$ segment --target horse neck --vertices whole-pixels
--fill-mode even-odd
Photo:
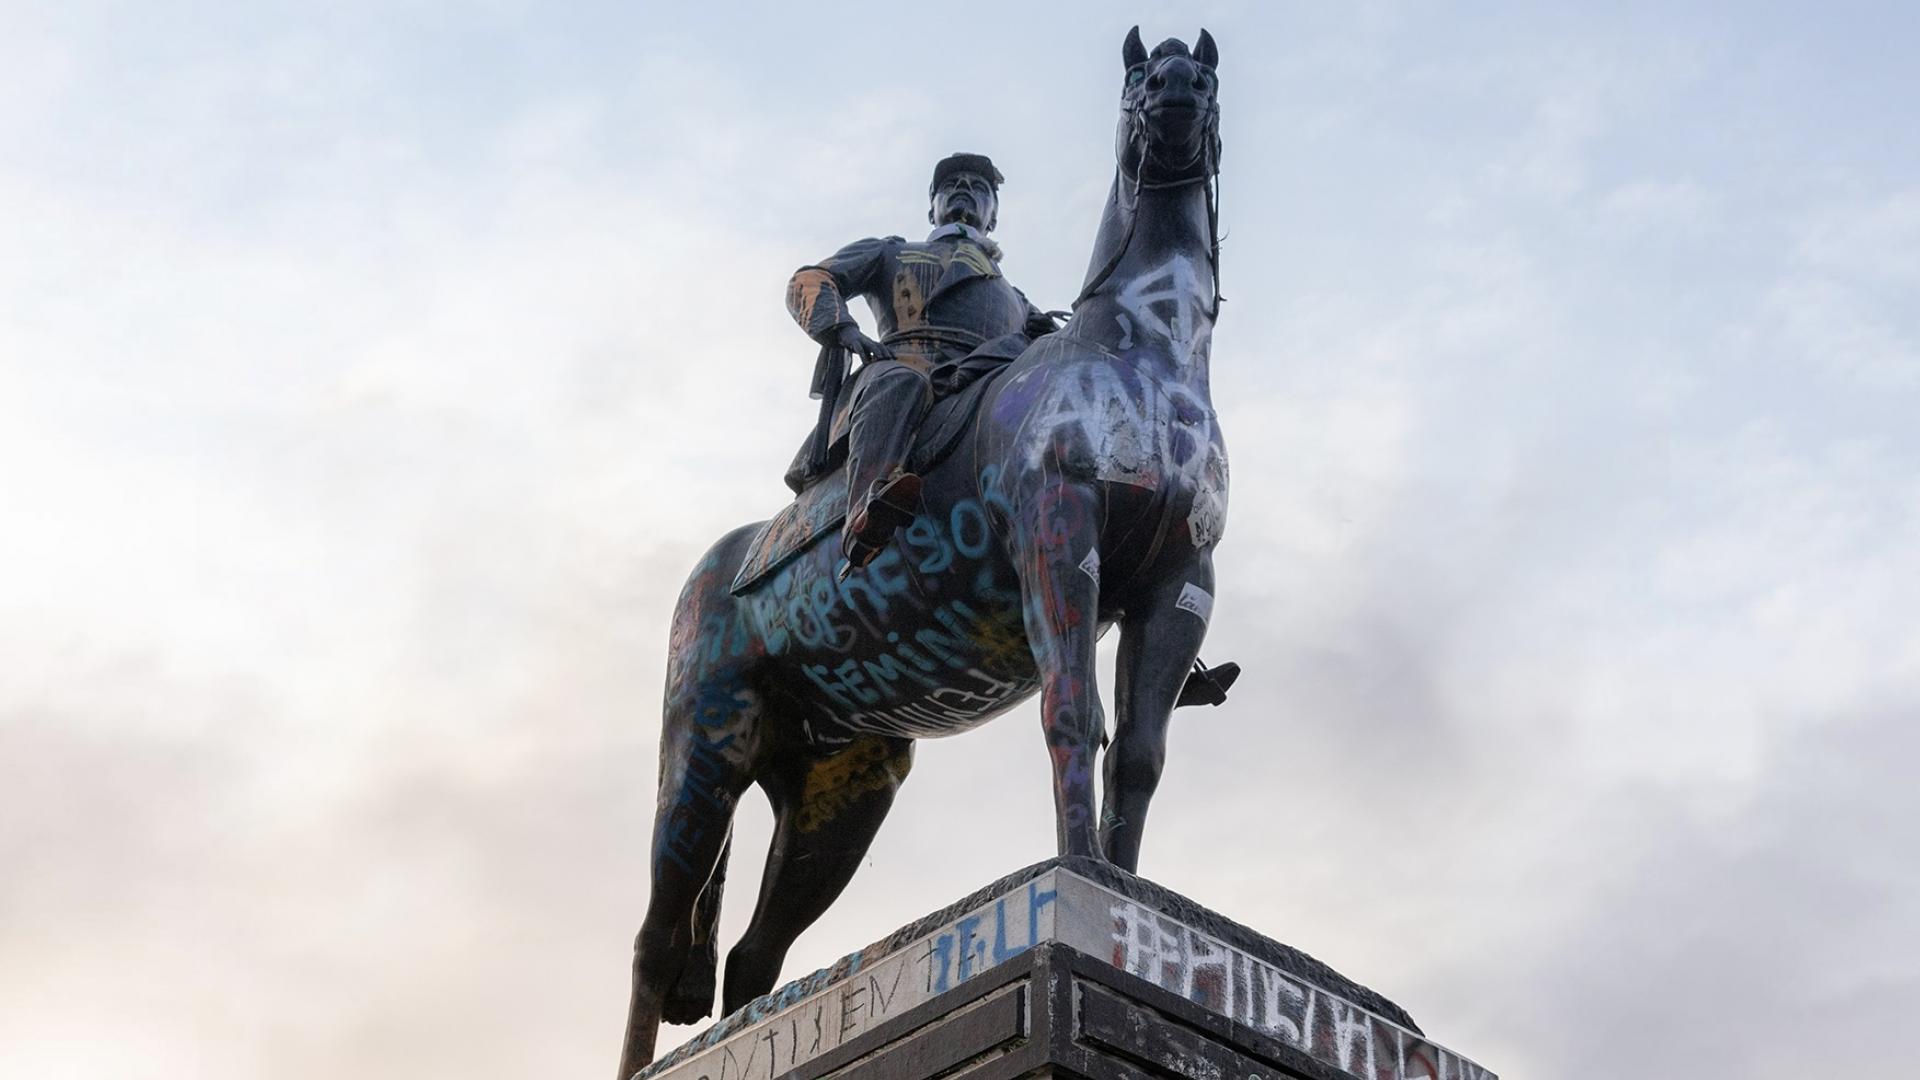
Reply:
[[[1088,276],[1093,291],[1077,303],[1068,334],[1095,343],[1162,381],[1181,383],[1206,398],[1215,290],[1212,260],[1213,235],[1204,181],[1177,187],[1142,190],[1131,200],[1131,184],[1124,176],[1117,176],[1103,218]],[[1100,273],[1111,263],[1113,270],[1100,282]]]

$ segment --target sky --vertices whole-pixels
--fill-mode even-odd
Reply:
[[[1210,28],[1221,51],[1223,292],[1211,377],[1234,474],[1208,658],[1248,669],[1225,707],[1180,712],[1140,870],[1385,992],[1436,1038],[1513,1080],[1879,1075],[1904,1066],[1920,981],[1920,445],[1920,163],[1911,5],[1280,3],[857,5],[198,3],[0,5],[0,1075],[63,1078],[529,1077],[612,1073],[645,888],[667,618],[683,577],[713,538],[782,505],[781,471],[811,423],[811,346],[782,309],[786,275],[858,237],[924,230],[926,174],[947,152],[989,152],[1007,176],[999,228],[1006,275],[1045,308],[1076,294],[1110,176],[1122,37],[1137,17],[1149,43]],[[800,975],[1053,850],[1048,767],[1031,704],[975,733],[926,745],[865,867],[787,963]],[[740,813],[723,936],[744,928],[771,819],[754,796]]]

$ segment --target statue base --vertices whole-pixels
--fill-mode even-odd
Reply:
[[[905,1080],[1067,1077],[1132,1080],[1145,1076],[1334,1080],[1495,1080],[1494,1074],[1426,1037],[1400,1007],[1305,955],[1102,861],[1075,858],[1051,860],[1023,869],[833,965],[751,1002],[636,1075],[649,1080]]]

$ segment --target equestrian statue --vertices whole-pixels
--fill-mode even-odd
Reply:
[[[1115,179],[1096,235],[1087,278],[1063,329],[1003,279],[992,239],[1001,174],[983,155],[957,154],[936,165],[930,192],[932,235],[918,244],[895,237],[857,242],[792,277],[787,307],[821,349],[814,379],[821,421],[786,477],[798,495],[777,517],[729,532],[700,561],[678,599],[670,632],[649,904],[637,942],[620,1080],[652,1060],[660,1022],[690,1023],[709,1014],[720,981],[724,1014],[773,989],[788,949],[848,884],[909,771],[915,740],[965,732],[1037,693],[1052,765],[1057,851],[1136,869],[1149,803],[1161,774],[1175,705],[1220,702],[1239,668],[1198,664],[1214,601],[1213,551],[1224,533],[1228,462],[1209,391],[1210,335],[1219,310],[1217,46],[1208,32],[1145,49],[1136,26],[1126,37]],[[755,913],[719,975],[715,934],[736,802],[756,782],[767,794],[777,818]],[[1114,624],[1120,629],[1111,744],[1096,685],[1095,641]],[[865,336],[846,309],[853,295],[867,298],[881,337]],[[1094,765],[1103,745],[1103,793],[1096,812]],[[864,365],[847,377],[850,353]]]

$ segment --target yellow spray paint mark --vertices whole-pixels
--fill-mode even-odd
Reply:
[[[894,790],[907,774],[910,759],[904,754],[893,754],[884,740],[874,737],[862,737],[842,750],[813,764],[807,774],[795,823],[801,832],[813,832],[845,813],[861,797],[869,793]]]
[[[975,245],[957,245],[953,255],[953,259],[964,263],[971,268],[984,275],[994,275],[995,268],[986,253]]]

